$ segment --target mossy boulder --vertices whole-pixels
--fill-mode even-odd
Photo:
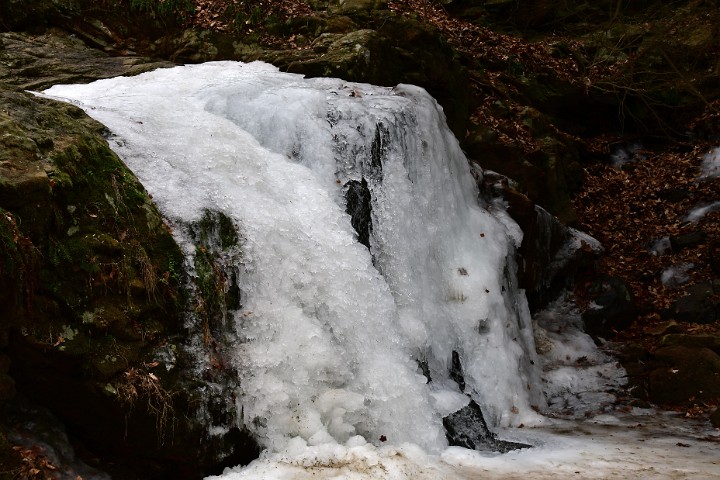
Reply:
[[[15,391],[48,408],[71,427],[74,438],[108,461],[119,462],[151,479],[170,474],[184,478],[210,473],[227,458],[232,465],[255,458],[258,449],[247,434],[239,430],[226,405],[209,406],[218,397],[232,398],[232,392],[224,390],[208,394],[219,374],[232,376],[231,370],[219,368],[213,378],[196,378],[196,362],[186,327],[187,293],[184,287],[184,257],[145,189],[107,145],[107,130],[77,107],[36,96],[0,83],[0,217],[0,396],[4,402],[11,401]],[[208,425],[228,426],[223,435],[209,436]],[[206,415],[214,415],[216,421],[207,421]]]
[[[469,112],[468,81],[467,72],[452,49],[443,40],[441,35],[431,27],[415,20],[380,11],[376,13],[372,25],[380,28],[360,28],[349,33],[322,33],[312,41],[312,50],[268,52],[263,58],[285,71],[300,73],[310,77],[323,76],[339,77],[345,80],[391,86],[401,83],[415,84],[425,88],[443,107],[449,126],[459,138],[464,138]]]
[[[707,348],[693,348],[681,346],[668,346],[659,348],[655,353],[655,357],[659,364],[650,374],[649,381],[649,388],[650,400],[656,403],[664,404],[668,403],[688,405],[695,401],[717,401],[720,396],[720,355]]]

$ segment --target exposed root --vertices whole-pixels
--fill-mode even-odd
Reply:
[[[156,418],[156,427],[160,445],[164,444],[165,435],[168,424],[174,417],[174,409],[172,405],[172,398],[174,393],[168,391],[163,388],[159,378],[151,372],[144,371],[133,367],[124,372],[122,378],[114,386],[121,404],[128,405],[131,411],[139,399],[146,400],[147,411]]]

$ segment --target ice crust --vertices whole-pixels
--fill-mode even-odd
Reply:
[[[281,452],[292,446],[347,445],[360,440],[380,445],[380,437],[397,446],[409,441],[434,454],[447,447],[441,417],[466,402],[449,373],[453,350],[460,354],[467,392],[481,407],[492,429],[540,421],[533,408],[544,408],[529,313],[523,293],[516,286],[512,253],[520,232],[504,212],[478,199],[478,191],[457,141],[446,127],[441,108],[422,88],[405,85],[389,88],[347,83],[336,79],[304,79],[262,63],[217,62],[159,70],[133,77],[97,81],[89,85],[55,86],[45,94],[74,102],[112,130],[111,144],[145,185],[168,220],[179,227],[197,221],[204,210],[220,211],[234,220],[244,241],[240,280],[243,308],[234,315],[239,342],[233,355],[242,386],[237,406],[248,426],[270,452]],[[344,207],[344,184],[365,178],[372,196],[371,252],[358,242]],[[432,382],[428,382],[417,364],[426,361]],[[179,235],[189,256],[194,248]]]
[[[610,356],[596,347],[592,338],[582,331],[582,314],[567,293],[534,316],[537,349],[541,353],[540,360],[543,372],[542,377],[543,389],[548,405],[545,413],[552,416],[561,415],[565,418],[581,418],[604,410],[612,405],[616,399],[612,392],[618,392],[626,383],[626,371]]]
[[[720,201],[716,201],[706,205],[701,205],[694,208],[687,214],[684,220],[686,222],[696,223],[708,214],[716,211],[720,210]]]
[[[673,265],[665,269],[661,274],[661,282],[666,286],[673,288],[684,284],[688,282],[690,278],[689,271],[696,267],[693,263],[681,263],[683,264]]]
[[[623,478],[662,479],[716,479],[720,473],[717,444],[720,438],[717,432],[709,432],[703,424],[656,413],[649,410],[636,410],[630,414],[597,416],[580,421],[559,421],[554,426],[523,429],[521,438],[536,447],[503,454],[473,451],[451,446],[438,456],[430,455],[413,445],[378,447],[369,444],[349,446],[329,445],[306,448],[299,452],[285,452],[267,455],[243,468],[228,469],[220,476],[208,479],[239,480],[477,480],[552,480],[572,478],[595,479]]]

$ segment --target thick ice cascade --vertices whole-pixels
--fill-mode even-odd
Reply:
[[[221,212],[234,222],[243,241],[239,279],[243,307],[234,313],[234,327],[240,342],[233,346],[233,360],[241,378],[238,406],[247,425],[271,452],[324,444],[402,443],[411,442],[437,454],[447,446],[442,418],[476,401],[491,428],[532,423],[543,405],[531,324],[523,293],[515,286],[513,252],[523,235],[500,206],[483,201],[456,140],[447,128],[440,107],[423,89],[405,85],[388,89],[333,79],[303,79],[262,63],[216,62],[155,71],[135,77],[109,79],[86,85],[52,87],[46,94],[75,102],[112,131],[111,144],[141,180],[175,229],[189,256],[195,247],[182,235],[182,226],[197,223],[206,211]]]

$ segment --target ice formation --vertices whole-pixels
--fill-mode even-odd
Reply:
[[[684,219],[685,223],[686,222],[696,223],[708,214],[720,210],[720,200],[712,203],[704,205],[697,206],[690,210]]]
[[[662,238],[655,240],[650,247],[650,252],[655,256],[659,256],[668,254],[672,252],[672,244],[669,237],[662,237]]]
[[[720,176],[720,147],[716,147],[703,156],[703,161],[701,165],[701,174],[699,178],[702,180],[712,179]]]
[[[645,159],[645,155],[643,153],[643,146],[638,143],[633,143],[626,147],[622,146],[616,147],[610,157],[610,164],[616,168],[620,168],[627,163]]]
[[[600,390],[619,384],[622,372],[596,351],[589,338],[561,317],[574,316],[561,303],[537,318],[538,357],[525,297],[515,284],[513,253],[523,234],[499,204],[483,202],[455,138],[446,127],[441,109],[423,89],[404,85],[386,88],[285,74],[264,63],[218,62],[153,71],[136,77],[102,80],[89,85],[55,86],[46,94],[76,103],[111,130],[110,143],[151,192],[189,258],[196,253],[188,228],[209,211],[221,213],[237,227],[242,243],[233,253],[243,306],[233,313],[234,361],[241,378],[237,400],[243,419],[267,450],[250,466],[226,470],[223,479],[343,479],[531,478],[640,476],[644,478],[691,474],[696,478],[718,470],[707,447],[691,433],[675,431],[659,440],[647,436],[636,419],[622,421],[581,407],[586,399],[596,407],[608,398]],[[468,405],[471,399],[480,406],[490,427],[507,439],[536,446],[503,455],[448,446],[441,418]],[[583,419],[543,427],[508,429],[544,423],[534,410],[560,411],[568,405],[582,414]],[[677,442],[693,446],[676,454],[665,447]],[[652,432],[671,426],[664,418]]]
[[[527,480],[638,478],[647,479],[717,479],[720,468],[717,453],[718,432],[708,433],[703,424],[665,415],[657,415],[649,410],[635,410],[632,414],[621,416],[602,415],[584,420],[558,422],[555,426],[523,430],[523,440],[535,444],[536,448],[519,450],[502,455],[453,447],[446,449],[439,457],[430,455],[411,445],[382,447],[325,445],[305,450],[297,455],[275,454],[259,459],[245,468],[228,469],[223,475],[211,479],[235,480]]]
[[[661,272],[661,281],[665,286],[673,288],[680,286],[688,282],[690,278],[689,272],[696,266],[692,263],[684,263],[676,265],[672,265]]]
[[[457,141],[446,126],[440,106],[422,89],[408,85],[386,88],[285,74],[264,63],[217,62],[155,71],[135,77],[104,80],[88,85],[56,86],[45,93],[75,102],[113,131],[112,144],[150,192],[165,215],[175,225],[192,224],[206,210],[222,212],[236,223],[244,240],[240,280],[244,308],[235,314],[235,327],[242,340],[234,353],[242,390],[238,400],[245,422],[271,452],[303,445],[379,443],[381,438],[397,445],[408,441],[436,454],[448,446],[441,419],[475,399],[491,428],[534,423],[543,404],[529,314],[523,293],[515,286],[513,251],[522,234],[503,210],[483,203]],[[351,187],[370,199],[366,246],[359,243],[345,202]],[[462,382],[453,367],[460,362]]]

